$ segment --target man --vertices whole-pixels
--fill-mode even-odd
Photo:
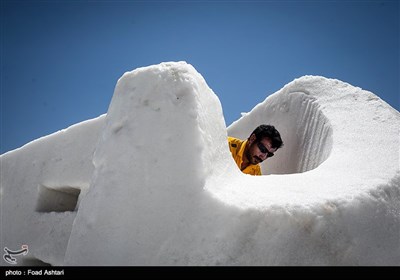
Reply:
[[[271,125],[266,125],[264,124],[259,126],[253,131],[248,139],[244,141],[233,137],[228,137],[229,148],[236,163],[239,168],[243,173],[253,175],[261,175],[261,169],[259,164],[268,158],[272,157],[277,150],[283,146],[283,142],[278,131]]]

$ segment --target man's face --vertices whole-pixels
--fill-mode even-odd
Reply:
[[[255,135],[252,135],[249,140],[249,147],[246,153],[247,158],[251,164],[258,164],[262,162],[268,158],[268,154],[276,152],[276,149],[271,147],[271,142],[268,138],[264,138],[259,141],[256,140]]]

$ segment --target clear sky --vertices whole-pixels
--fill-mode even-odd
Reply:
[[[227,126],[240,117],[240,113],[249,111],[268,96],[296,78],[306,75],[319,75],[340,80],[373,92],[399,111],[399,9],[399,1],[393,1],[35,1],[1,0],[1,153],[17,148],[33,140],[65,128],[71,125],[106,113],[118,78],[125,72],[141,67],[168,61],[185,61],[193,65],[221,100]]]

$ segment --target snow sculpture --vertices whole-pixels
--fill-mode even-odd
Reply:
[[[2,156],[2,207],[3,211],[2,246],[18,246],[19,242],[27,243],[37,262],[68,265],[398,265],[400,261],[399,233],[400,229],[399,113],[373,94],[337,80],[308,76],[293,81],[258,105],[226,130],[219,100],[192,66],[182,62],[140,68],[124,74],[118,82],[107,115],[44,138]],[[244,138],[260,123],[273,123],[281,132],[285,145],[272,159],[265,162],[262,171],[272,175],[256,177],[242,174],[232,160],[226,142],[227,134]],[[20,198],[30,207],[12,204]],[[48,153],[50,147],[58,147],[60,151]],[[62,207],[52,204],[54,200],[63,202]],[[30,167],[29,177],[21,178]],[[27,157],[35,163],[24,163]],[[29,226],[22,225],[30,219]]]

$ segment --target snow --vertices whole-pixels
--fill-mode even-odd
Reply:
[[[400,114],[374,94],[340,81],[317,76],[305,76],[291,82],[259,104],[226,129],[220,102],[203,78],[192,66],[184,62],[170,62],[142,68],[126,73],[119,79],[107,114],[34,141],[16,150],[1,155],[1,247],[20,248],[23,243],[29,245],[29,255],[19,258],[19,264],[54,265],[400,265],[400,259]],[[227,135],[246,139],[255,127],[262,123],[273,124],[281,133],[285,146],[262,165],[263,176],[252,176],[241,173],[232,159],[227,144]]]

